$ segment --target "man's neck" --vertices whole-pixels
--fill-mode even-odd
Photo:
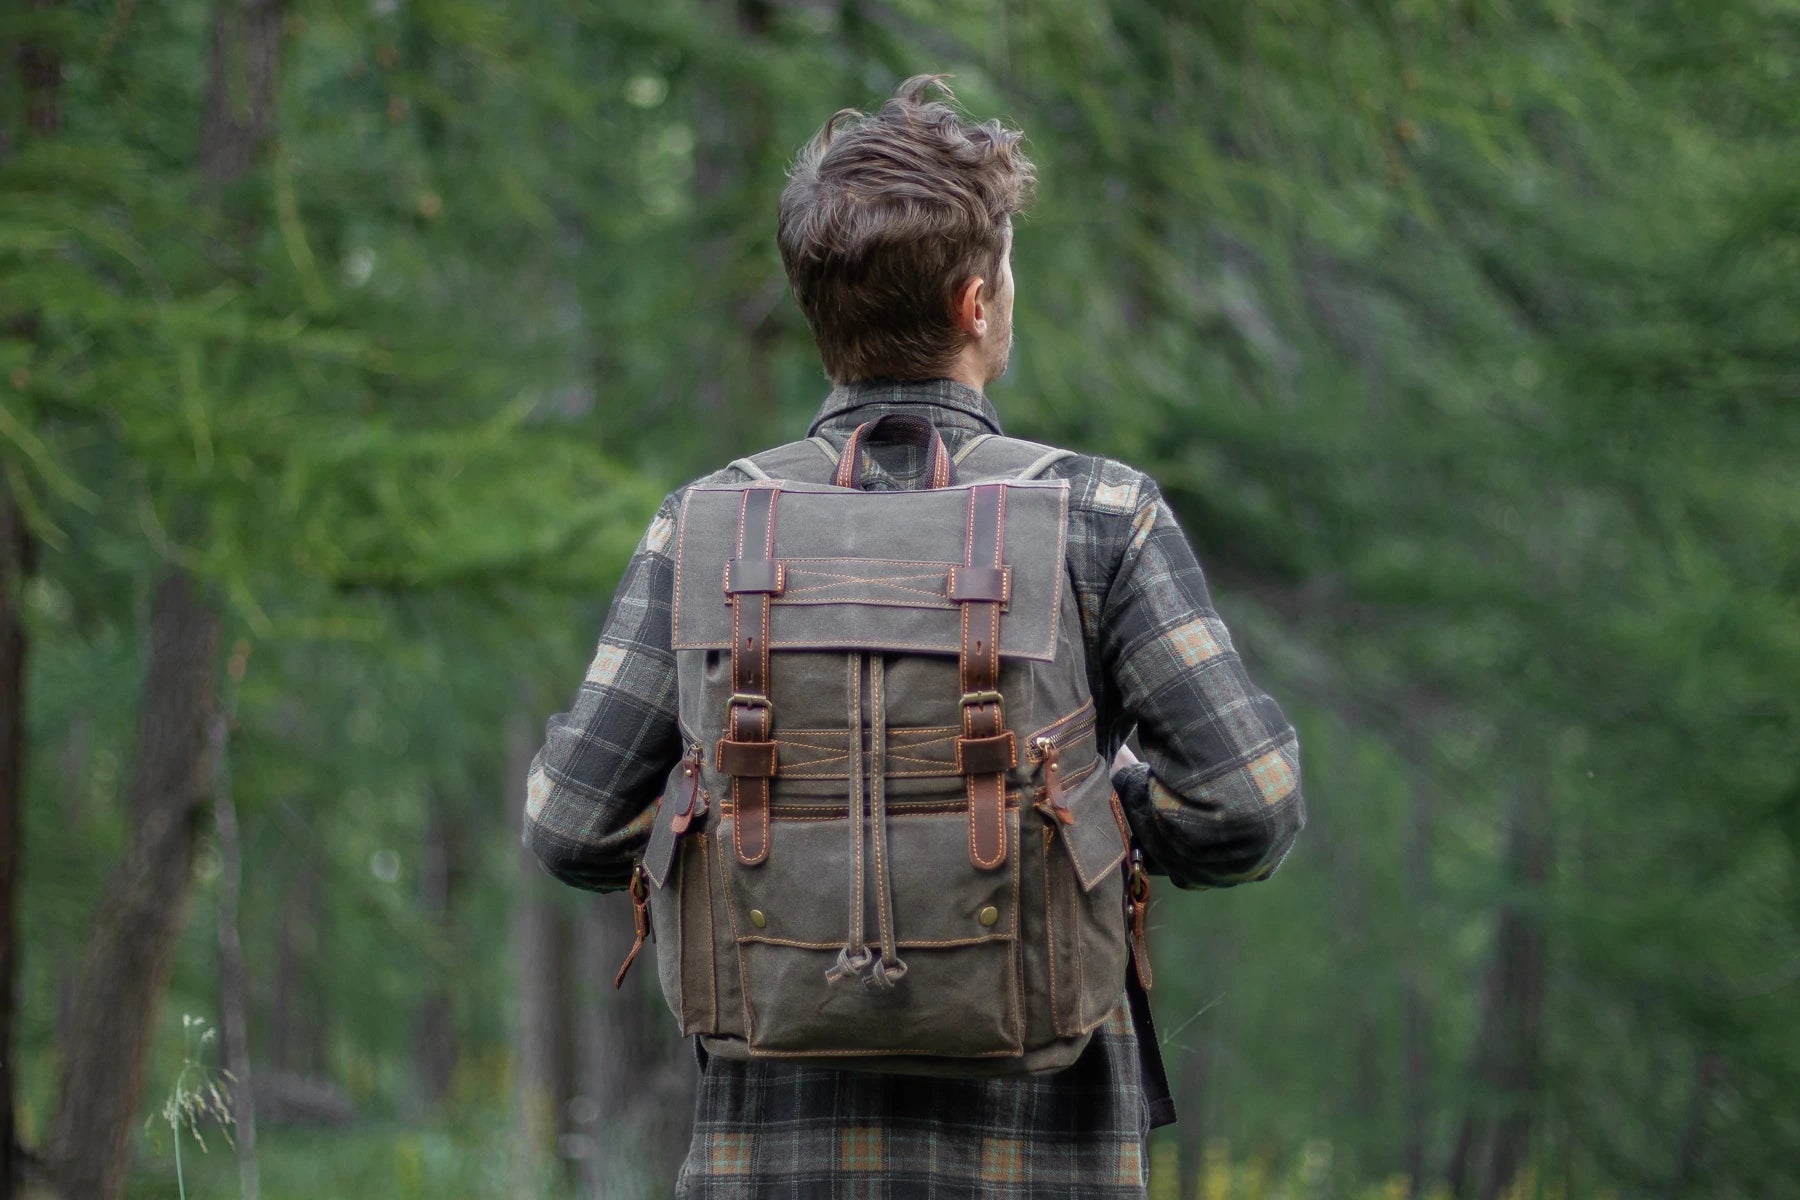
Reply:
[[[984,392],[987,379],[987,363],[980,353],[977,345],[972,342],[963,347],[957,358],[946,372],[946,377],[963,384],[978,392]]]

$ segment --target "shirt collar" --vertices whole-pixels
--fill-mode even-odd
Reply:
[[[839,385],[827,396],[808,431],[809,436],[818,434],[823,428],[852,428],[861,421],[882,414],[877,410],[919,406],[928,406],[959,415],[938,423],[965,427],[977,432],[1001,433],[999,417],[990,399],[982,392],[954,380],[940,378],[924,380],[892,380],[858,381]]]

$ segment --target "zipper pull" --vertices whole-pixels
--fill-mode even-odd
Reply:
[[[1065,825],[1073,825],[1075,818],[1064,802],[1060,762],[1060,751],[1052,739],[1045,737],[1037,739],[1035,746],[1042,764],[1044,783],[1041,797],[1059,822]]]
[[[686,793],[681,807],[676,811],[671,820],[671,831],[678,836],[684,833],[695,818],[704,816],[707,807],[702,799],[700,782],[703,759],[702,747],[698,743],[691,745],[683,760],[683,776],[686,783]]]

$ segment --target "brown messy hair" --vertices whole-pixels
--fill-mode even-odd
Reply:
[[[1028,204],[1036,175],[1019,144],[1024,135],[995,121],[966,120],[940,75],[919,75],[904,81],[875,114],[843,109],[829,119],[798,156],[780,200],[777,240],[793,293],[814,334],[827,373],[834,382],[881,378],[928,378],[944,374],[968,340],[952,319],[955,294],[972,276],[987,279],[991,296],[1007,247],[1011,218]],[[943,99],[924,98],[934,88]]]

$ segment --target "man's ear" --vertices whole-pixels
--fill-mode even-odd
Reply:
[[[972,337],[977,338],[984,336],[987,330],[987,321],[985,307],[988,296],[983,277],[976,276],[969,279],[958,292],[954,305],[954,317],[958,328]]]

